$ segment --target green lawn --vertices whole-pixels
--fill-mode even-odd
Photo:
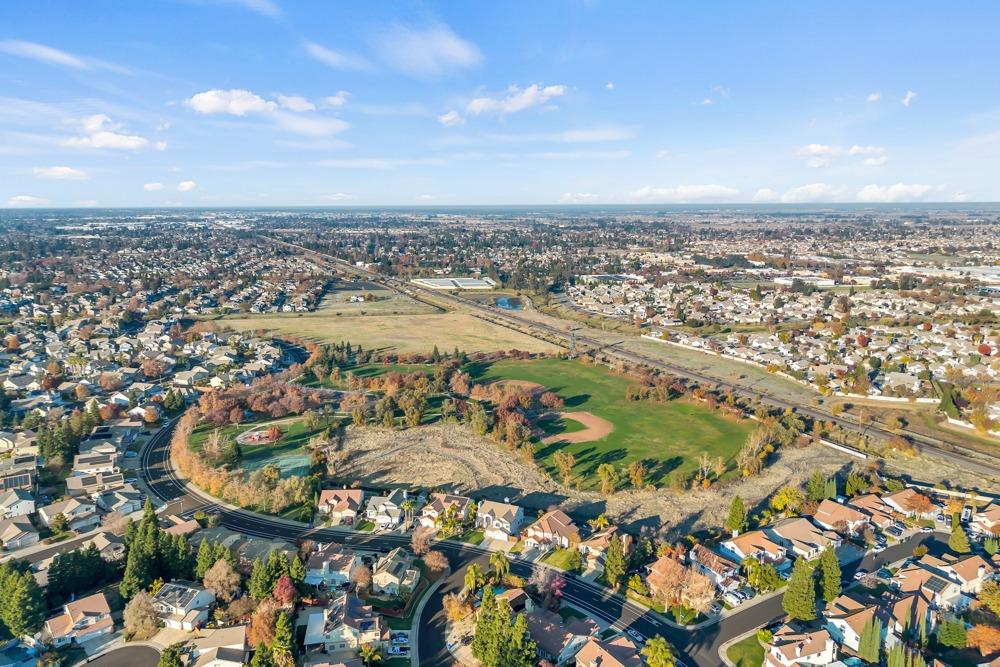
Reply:
[[[474,530],[469,530],[454,537],[455,540],[474,545],[480,545],[484,540],[484,532],[480,529],[472,529]]]
[[[600,365],[587,365],[580,362],[549,358],[529,361],[503,361],[490,364],[469,364],[469,369],[478,382],[509,379],[538,383],[559,394],[565,401],[565,412],[586,411],[614,423],[614,431],[599,440],[582,443],[539,445],[536,456],[542,466],[555,476],[552,456],[561,449],[571,451],[576,459],[575,472],[589,489],[598,485],[596,469],[601,463],[610,463],[623,470],[634,460],[643,460],[649,469],[648,481],[658,485],[665,484],[670,473],[676,469],[688,474],[696,469],[696,459],[703,451],[713,458],[721,455],[729,467],[753,426],[752,422],[727,416],[700,403],[684,398],[665,403],[648,401],[632,402],[625,399],[626,388],[634,382],[630,377],[615,373]],[[580,429],[564,419],[566,434]],[[556,428],[551,422],[543,429]]]
[[[765,653],[764,649],[757,639],[755,633],[731,646],[727,651],[727,657],[738,667],[759,667],[763,664]]]
[[[543,559],[543,562],[563,570],[572,571],[576,569],[575,565],[581,562],[579,555],[575,548],[571,548],[567,549],[557,548],[548,553]]]
[[[276,465],[281,471],[283,477],[308,475],[310,456],[305,447],[311,437],[319,433],[327,426],[322,420],[318,428],[308,430],[300,417],[287,417],[276,420],[262,419],[236,425],[228,425],[221,428],[222,435],[228,438],[234,438],[240,434],[253,429],[266,429],[272,422],[279,427],[283,434],[280,440],[273,444],[241,445],[240,466],[249,473],[270,464]],[[190,441],[192,450],[200,451],[202,445],[217,427],[208,423],[202,423],[194,429]]]
[[[397,372],[402,374],[423,373],[429,375],[433,372],[435,366],[428,364],[370,363],[341,368],[341,380],[336,383],[331,382],[329,377],[323,379],[322,383],[316,380],[315,376],[311,376],[308,381],[301,383],[305,386],[315,387],[320,386],[339,389],[346,388],[348,384],[347,377],[349,373],[358,378],[368,378],[377,377],[392,372]]]

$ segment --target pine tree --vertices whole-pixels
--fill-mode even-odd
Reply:
[[[795,562],[788,586],[782,598],[782,605],[787,614],[794,620],[811,621],[816,618],[816,594],[813,567],[804,558],[799,558]]]
[[[215,560],[214,545],[207,540],[202,540],[197,553],[194,573],[196,581],[201,581],[204,577],[205,573],[214,565]]]
[[[861,633],[859,643],[858,656],[863,660],[871,664],[876,664],[879,662],[882,639],[882,623],[878,618],[873,616],[865,624]]]
[[[611,537],[605,557],[604,574],[607,585],[613,588],[617,589],[627,570],[627,564],[624,552],[624,548],[622,540],[617,537]]]
[[[514,622],[510,627],[505,658],[502,664],[505,667],[534,667],[537,663],[537,647],[535,642],[531,639],[525,614],[518,614]]]
[[[259,642],[256,648],[253,656],[250,662],[250,667],[273,667],[272,655],[269,647],[262,642]]]
[[[294,635],[291,621],[288,614],[280,611],[275,621],[274,635],[274,639],[271,646],[274,663],[277,665],[294,665]]]
[[[306,575],[306,571],[301,559],[296,556],[292,556],[289,571],[289,575],[293,582],[294,582],[298,585],[302,584]]]
[[[841,578],[842,574],[838,559],[835,550],[829,545],[822,553],[819,559],[819,574],[823,600],[828,603],[831,602],[841,594],[842,588]]]
[[[958,618],[953,617],[944,620],[940,626],[937,635],[937,641],[942,645],[951,648],[960,648],[966,646],[966,630],[964,621]]]
[[[167,647],[160,655],[157,667],[183,667],[184,663],[181,657],[180,647],[184,644],[178,643]]]
[[[44,622],[47,608],[44,599],[44,593],[35,580],[33,574],[28,570],[18,573],[12,574],[3,590],[5,596],[3,602],[3,623],[12,636],[17,637],[34,634],[40,630]]]
[[[836,498],[837,494],[837,481],[836,477],[832,477],[827,480],[825,488],[824,497],[830,499]]]
[[[823,500],[826,496],[826,488],[827,480],[818,469],[810,477],[806,484],[807,495],[810,500],[817,501]]]
[[[488,586],[484,590],[477,618],[474,637],[471,646],[473,655],[485,666],[490,664],[490,660],[496,660],[499,640],[498,633],[498,616],[496,600],[492,588]]]
[[[248,586],[248,591],[252,598],[256,600],[261,600],[270,595],[273,584],[269,582],[264,562],[259,558],[254,561],[252,568]]]
[[[748,518],[747,511],[740,496],[736,495],[732,500],[725,526],[727,530],[738,533],[746,529],[748,524]]]
[[[956,553],[961,554],[967,554],[972,550],[967,536],[959,521],[954,523],[948,542],[949,548]]]

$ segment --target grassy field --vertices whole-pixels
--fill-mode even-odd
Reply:
[[[673,470],[689,473],[696,468],[696,459],[703,451],[713,458],[719,456],[729,463],[743,444],[752,427],[752,423],[726,416],[701,404],[685,399],[664,403],[626,401],[626,389],[634,380],[599,366],[551,358],[529,361],[505,361],[471,369],[477,380],[519,380],[542,384],[564,398],[567,411],[586,411],[614,423],[614,431],[599,440],[573,444],[557,443],[539,446],[536,456],[540,464],[552,474],[557,474],[551,458],[562,448],[572,452],[577,460],[575,471],[588,489],[597,486],[596,468],[603,463],[610,463],[622,470],[635,460],[644,460],[649,470],[648,481],[661,486]],[[570,420],[565,420],[569,430],[578,430]],[[550,423],[546,430],[558,432]]]
[[[305,447],[311,437],[323,430],[325,423],[313,430],[306,429],[301,418],[292,417],[275,420],[263,420],[236,425],[229,425],[221,429],[222,436],[234,438],[241,433],[254,429],[266,429],[272,424],[277,425],[283,432],[282,438],[275,444],[241,445],[240,467],[250,473],[271,464],[276,465],[281,471],[282,477],[307,475],[311,456]],[[195,428],[190,441],[192,449],[199,452],[202,445],[216,427],[206,423]]]
[[[727,657],[738,667],[759,667],[763,664],[764,658],[764,649],[756,638],[756,635],[752,635],[730,646],[727,652]]]
[[[433,373],[434,366],[430,364],[405,364],[393,363],[389,364],[377,363],[371,363],[341,368],[341,379],[340,383],[332,383],[328,376],[320,383],[314,376],[301,384],[305,386],[315,387],[320,385],[330,388],[346,388],[348,384],[347,377],[348,373],[360,378],[371,378],[394,372],[409,374],[421,372],[429,375]]]
[[[380,315],[434,313],[436,309],[406,296],[369,282],[338,282],[333,284],[319,304],[315,313],[306,316],[326,316],[341,313],[345,315]],[[375,297],[373,301],[352,302],[351,297]]]
[[[293,335],[318,342],[333,343],[348,340],[361,343],[367,348],[385,349],[401,352],[428,352],[436,345],[442,350],[453,350],[456,346],[467,352],[485,352],[514,349],[536,352],[558,351],[556,347],[531,337],[481,320],[461,311],[436,314],[345,316],[318,313],[299,316],[295,314],[277,314],[234,316],[225,319],[220,322],[239,330],[263,330]]]

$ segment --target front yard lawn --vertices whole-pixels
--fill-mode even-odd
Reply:
[[[757,639],[756,634],[751,634],[750,636],[730,646],[727,652],[727,657],[738,667],[762,667],[765,654],[764,648]]]
[[[581,561],[581,554],[574,548],[568,548],[566,549],[560,548],[552,551],[543,558],[543,562],[566,571],[575,571],[579,569]]]
[[[480,545],[484,540],[484,534],[482,530],[478,529],[472,529],[458,535],[453,539],[474,545]]]

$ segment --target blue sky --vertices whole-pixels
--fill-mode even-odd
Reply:
[[[288,0],[5,1],[0,6],[0,206],[345,205],[880,201],[1000,201],[1000,50],[995,37],[1000,8],[998,3],[860,2],[673,3],[560,0],[541,2],[295,2]]]

